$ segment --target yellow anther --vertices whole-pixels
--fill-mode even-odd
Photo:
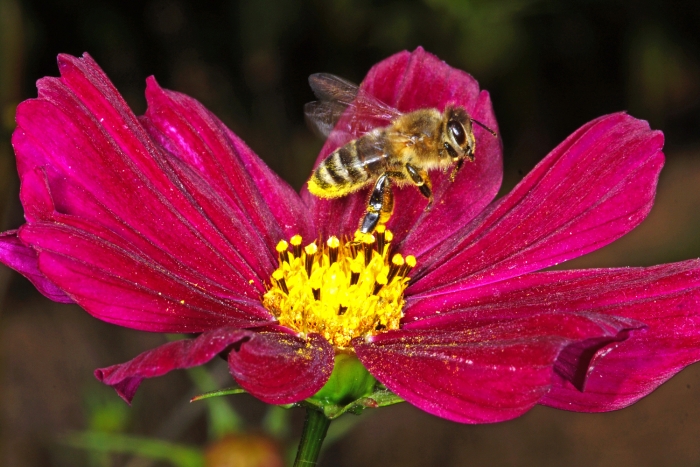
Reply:
[[[318,246],[314,243],[312,243],[304,247],[304,250],[307,256],[311,256],[315,255],[318,250]]]
[[[287,250],[289,245],[285,240],[281,240],[276,246],[277,253],[278,251],[280,264],[284,262],[289,262],[289,257],[288,252]]]
[[[395,255],[389,261],[388,248],[377,249],[382,238],[392,239],[391,232],[383,228],[375,232],[375,236],[368,234],[356,234],[353,241],[347,243],[337,237],[329,237],[321,249],[314,242],[302,248],[302,238],[296,234],[287,244],[278,242],[278,249],[287,252],[290,244],[294,258],[273,272],[268,290],[263,297],[263,305],[273,313],[279,323],[303,335],[310,333],[317,333],[324,336],[336,348],[348,348],[353,338],[363,337],[398,328],[402,317],[403,293],[409,280],[397,277],[409,262],[415,266],[415,258]]]
[[[295,258],[300,258],[301,256],[301,250],[302,240],[303,240],[301,236],[297,234],[293,236],[290,240],[290,241]]]
[[[376,278],[373,290],[372,295],[377,295],[378,292],[388,283],[387,276],[386,276],[381,275]]]
[[[392,258],[392,260],[387,277],[387,282],[391,282],[400,270],[405,263],[404,258],[399,254],[395,254]]]
[[[276,280],[280,288],[285,294],[289,295],[289,291],[284,278],[284,273],[280,270],[279,269],[274,272],[273,273],[272,277]]]
[[[304,248],[305,254],[306,255],[305,262],[305,270],[307,274],[307,277],[311,277],[314,260],[317,252],[318,248],[315,243],[311,243]]]
[[[338,251],[340,243],[337,237],[332,236],[327,240],[327,244],[329,249],[329,264],[332,264],[336,262],[338,258]]]
[[[401,269],[399,273],[400,277],[404,277],[416,266],[417,262],[415,257],[411,255],[408,255],[405,260],[405,264],[404,265]]]

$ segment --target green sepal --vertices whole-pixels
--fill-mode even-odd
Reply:
[[[366,396],[357,399],[345,405],[333,404],[323,404],[318,401],[312,399],[308,399],[300,403],[290,405],[293,406],[311,406],[323,412],[326,417],[332,420],[345,413],[350,413],[358,415],[365,409],[370,408],[376,408],[404,402],[404,400],[379,384],[373,392]]]
[[[335,356],[334,367],[331,375],[323,387],[308,400],[320,406],[337,405],[343,406],[368,395],[373,391],[377,383],[376,379],[370,374],[355,355],[343,354],[342,353]]]

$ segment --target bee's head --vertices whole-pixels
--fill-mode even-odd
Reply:
[[[456,107],[451,105],[446,107],[443,116],[442,139],[442,148],[441,154],[451,157],[452,162],[456,164],[449,178],[454,181],[456,174],[462,166],[465,160],[473,162],[475,158],[474,154],[475,150],[475,138],[473,130],[473,124],[475,123],[489,132],[495,137],[497,137],[497,133],[477,120],[472,119],[463,107]]]
[[[444,148],[455,163],[460,159],[474,160],[475,139],[472,127],[472,121],[466,111],[461,107],[448,106],[444,112],[443,120],[442,143]]]
[[[451,175],[452,180],[454,177],[463,164],[465,160],[474,161],[475,139],[472,127],[472,121],[464,108],[452,106],[445,107],[443,118],[443,125],[441,139],[441,143],[444,150],[443,154],[449,156],[456,165]]]

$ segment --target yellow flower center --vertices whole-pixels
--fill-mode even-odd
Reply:
[[[398,329],[404,303],[403,294],[409,280],[406,276],[416,264],[415,258],[409,255],[405,258],[397,253],[390,257],[392,233],[380,225],[373,235],[356,232],[353,241],[343,241],[332,235],[321,247],[314,242],[302,247],[303,239],[297,234],[288,241],[281,240],[276,247],[279,257],[279,267],[273,272],[270,287],[263,297],[263,305],[275,315],[281,325],[291,328],[300,334],[317,333],[323,336],[333,345],[341,349],[348,347],[352,339],[372,335],[392,329]]]

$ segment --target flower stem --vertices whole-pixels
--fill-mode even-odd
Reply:
[[[316,465],[319,454],[329,426],[331,421],[321,412],[310,407],[307,409],[305,422],[295,461],[293,467],[312,467]]]

